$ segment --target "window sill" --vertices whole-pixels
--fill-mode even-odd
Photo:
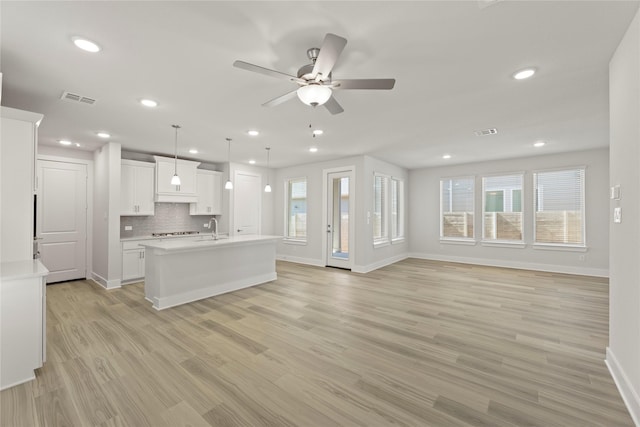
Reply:
[[[481,245],[483,246],[492,247],[499,247],[520,248],[526,248],[526,244],[524,242],[520,241],[481,241]]]
[[[585,246],[568,245],[558,244],[544,244],[534,243],[532,246],[534,249],[541,250],[561,251],[578,252],[587,252],[588,248]]]
[[[440,243],[443,244],[467,245],[472,246],[474,246],[478,243],[473,239],[460,239],[444,238],[440,238]]]
[[[404,237],[400,237],[391,240],[391,244],[400,244],[405,242],[405,238]]]
[[[378,241],[373,243],[374,248],[378,248],[383,247],[391,245],[390,244],[389,240],[384,240],[386,241]]]
[[[297,245],[307,245],[307,241],[305,240],[298,239],[284,238],[283,241],[284,244]]]

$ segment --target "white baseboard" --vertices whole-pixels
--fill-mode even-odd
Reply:
[[[153,308],[159,311],[168,308],[230,292],[272,281],[277,280],[277,273],[273,272],[250,277],[235,281],[199,289],[179,294],[166,297],[152,297]]]
[[[361,273],[367,273],[375,270],[395,263],[403,260],[409,257],[409,255],[405,253],[381,260],[374,263],[362,266],[356,265],[352,268],[352,272]]]
[[[90,280],[94,281],[94,282],[108,290],[112,289],[116,289],[121,287],[121,280],[117,279],[109,280],[106,279],[94,272],[92,272],[91,275]]]
[[[607,347],[606,352],[606,357],[605,362],[613,378],[631,416],[636,425],[640,427],[640,397],[622,368],[610,347]]]
[[[408,257],[438,261],[463,263],[507,268],[522,269],[548,272],[602,277],[609,278],[609,273],[608,269],[568,266],[545,264],[515,261],[465,257],[449,256],[437,254],[417,253],[410,253]]]
[[[296,263],[309,265],[322,267],[326,266],[323,260],[308,258],[296,257],[288,255],[281,255],[277,254],[276,257],[277,260],[292,262]]]

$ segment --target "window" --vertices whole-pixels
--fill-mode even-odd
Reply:
[[[440,208],[441,216],[440,227],[441,231],[440,236],[444,239],[474,239],[474,177],[463,178],[443,179],[440,181],[441,193],[441,204]]]
[[[395,178],[391,178],[391,212],[390,216],[391,226],[391,237],[392,241],[399,240],[404,238],[404,183],[402,180]]]
[[[483,177],[483,241],[517,241],[522,242],[523,238],[522,215],[522,192],[523,174],[516,175]]]
[[[286,181],[286,199],[285,238],[293,240],[306,241],[307,233],[307,182],[306,178],[290,179]]]
[[[534,210],[535,214],[534,239],[535,244],[545,244],[569,246],[585,246],[585,220],[584,185],[585,169],[579,169],[538,172],[534,173]]]
[[[374,244],[388,243],[387,210],[387,187],[388,177],[382,174],[374,173],[374,191],[373,222],[373,236]]]

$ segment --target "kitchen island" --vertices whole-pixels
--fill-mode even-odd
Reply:
[[[210,234],[194,240],[173,240],[141,243],[145,248],[145,298],[150,301],[155,309],[160,310],[271,281],[277,278],[275,263],[276,243],[283,237],[266,235],[249,235],[221,238],[215,241]]]

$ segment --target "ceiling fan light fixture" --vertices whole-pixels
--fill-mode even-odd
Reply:
[[[298,98],[304,103],[311,106],[317,106],[322,105],[328,101],[331,97],[332,91],[330,87],[319,84],[312,83],[307,85],[300,87],[297,91]]]

